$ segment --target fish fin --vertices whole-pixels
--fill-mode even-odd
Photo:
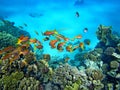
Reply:
[[[54,33],[56,35],[58,35],[59,34],[55,28]]]
[[[33,48],[35,52],[36,49],[37,50],[36,46],[35,44]]]

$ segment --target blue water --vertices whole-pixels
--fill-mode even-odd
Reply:
[[[85,39],[90,39],[91,41],[91,45],[86,49],[94,49],[94,48],[98,41],[95,33],[99,24],[110,26],[112,25],[113,29],[114,30],[118,32],[119,32],[120,16],[119,18],[120,14],[119,12],[120,10],[119,0],[84,0],[84,2],[78,5],[74,5],[74,4],[76,0],[9,0],[0,0],[0,17],[4,18],[11,21],[15,22],[15,26],[23,26],[25,30],[29,32],[32,38],[36,38],[42,41],[43,35],[42,37],[41,32],[43,32],[47,30],[50,30],[57,29],[58,32],[70,38],[75,36],[76,35],[80,34],[84,37],[79,41],[83,41]],[[44,48],[44,53],[48,53],[52,55],[53,56],[58,56],[63,57],[64,54],[71,56],[72,59],[74,56],[78,51],[72,52],[74,53],[69,53],[65,51],[63,52],[59,52],[56,50],[51,49],[48,42],[43,42]],[[78,11],[80,15],[79,19],[75,16],[75,12]],[[86,33],[83,32],[83,30],[86,26],[88,28],[88,32]],[[36,31],[40,33],[40,36],[37,36],[34,31]],[[31,17],[30,14],[34,14],[37,16],[35,17]],[[25,23],[29,26],[28,27],[24,27],[24,23]]]

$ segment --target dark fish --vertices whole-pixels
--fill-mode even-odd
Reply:
[[[43,41],[47,41],[50,40],[49,37],[45,37],[43,40]]]
[[[91,41],[90,43],[90,39],[85,39],[84,42],[86,45],[90,45]]]
[[[28,26],[25,22],[24,25],[26,28]]]
[[[79,17],[80,16],[78,11],[77,13],[76,11],[76,17]]]
[[[83,32],[85,33],[88,32],[88,28],[84,28]]]

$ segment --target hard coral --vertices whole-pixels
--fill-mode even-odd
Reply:
[[[103,78],[103,73],[99,70],[93,70],[92,73],[92,75],[91,75],[94,80],[102,80]]]
[[[51,58],[50,54],[43,54],[43,59],[46,59],[48,62]]]
[[[119,67],[119,63],[116,61],[111,61],[110,63],[110,67],[113,69],[117,69]]]
[[[40,82],[32,77],[26,78],[25,76],[20,82],[18,89],[19,90],[39,90],[39,88]]]
[[[13,36],[10,34],[4,32],[0,32],[0,49],[4,47],[11,46],[15,46],[16,42],[17,42],[17,38]]]
[[[104,52],[106,55],[112,55],[115,51],[116,50],[112,47],[107,47]]]
[[[56,84],[60,85],[61,88],[65,88],[66,85],[71,86],[69,85],[73,85],[73,83],[77,81],[80,77],[78,69],[74,67],[70,67],[69,65],[65,64],[65,65],[58,67],[55,71],[53,75],[53,76],[52,80],[54,84]]]
[[[25,56],[25,61],[29,64],[35,61],[36,59],[34,53],[31,52],[26,55]]]
[[[86,68],[86,72],[88,76],[88,77],[92,78],[94,80],[102,80],[104,76],[103,75],[102,71],[98,69],[94,69],[88,68],[87,70]]]
[[[14,22],[12,22],[5,20],[1,19],[3,20],[1,20],[3,24],[4,22],[4,24],[0,26],[0,32],[6,31],[5,32],[10,34],[15,37],[19,37],[21,35],[25,35],[30,37],[30,34],[28,32],[21,30],[18,28],[14,26]]]
[[[3,90],[16,90],[16,86],[17,87],[19,82],[24,76],[23,72],[15,72],[11,74],[12,75],[6,76],[4,75],[0,80],[0,85],[2,86],[1,89],[3,88]]]
[[[98,39],[102,42],[107,45],[109,44],[109,38],[110,38],[112,34],[111,30],[111,26],[105,26],[101,25],[98,27],[98,31],[96,32],[97,36]]]

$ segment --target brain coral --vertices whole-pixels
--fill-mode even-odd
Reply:
[[[17,38],[13,36],[10,34],[4,32],[0,32],[0,48],[10,46],[14,46],[17,41]]]
[[[110,63],[110,67],[113,69],[117,69],[119,67],[119,63],[116,61],[111,61]]]
[[[19,37],[21,35],[29,36],[30,38],[30,34],[27,32],[18,28],[15,26],[14,27],[14,22],[12,22],[5,20],[1,20],[0,18],[0,32],[4,32],[3,31],[12,35],[16,37]]]
[[[105,49],[104,53],[107,55],[112,55],[113,53],[114,51],[115,53],[115,49],[112,47],[107,47],[107,49]]]

